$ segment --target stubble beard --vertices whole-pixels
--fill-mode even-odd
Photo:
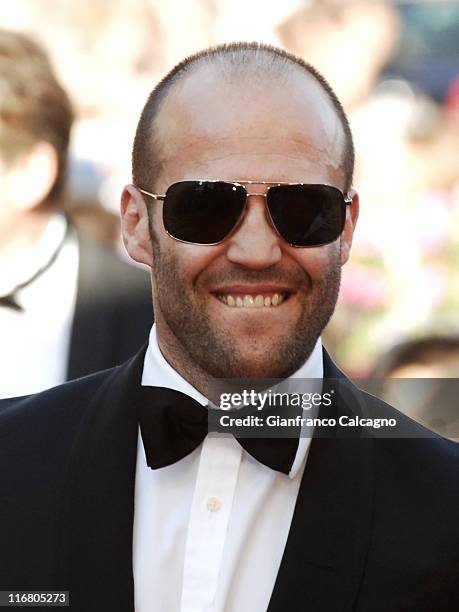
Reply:
[[[256,327],[248,331],[255,350],[241,350],[235,340],[226,331],[215,327],[208,312],[208,293],[196,291],[196,300],[191,299],[186,278],[180,274],[180,265],[177,257],[171,252],[162,253],[156,241],[153,246],[155,254],[153,271],[157,289],[157,298],[163,319],[174,338],[173,359],[176,365],[190,372],[195,366],[212,378],[287,378],[302,366],[310,355],[319,337],[332,315],[336,305],[341,281],[340,253],[336,250],[332,251],[326,273],[320,280],[313,283],[304,272],[306,289],[299,295],[301,309],[298,318],[283,335],[274,339],[269,347],[257,347]]]

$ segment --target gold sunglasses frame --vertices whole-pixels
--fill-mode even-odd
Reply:
[[[245,181],[233,181],[202,179],[191,179],[184,181],[176,181],[173,185],[186,182],[209,183],[224,183],[239,187],[243,187],[246,193],[246,202],[237,221],[232,229],[222,240],[212,243],[205,243],[193,242],[180,239],[170,234],[166,228],[164,228],[167,234],[173,239],[182,243],[200,246],[215,246],[220,244],[230,237],[236,231],[244,219],[247,208],[247,198],[251,196],[260,196],[265,198],[265,206],[266,216],[268,221],[275,232],[285,243],[294,248],[316,248],[331,243],[329,242],[311,246],[307,245],[298,245],[290,243],[282,235],[277,228],[271,216],[267,202],[267,197],[270,187],[279,186],[323,186],[332,188],[341,193],[345,206],[350,206],[353,202],[347,193],[347,198],[340,189],[332,185],[324,184],[301,183],[281,182],[272,182],[251,180]],[[248,192],[245,186],[253,184],[268,185],[268,188],[264,194]],[[155,194],[135,185],[134,186],[139,192],[156,200],[164,201],[167,194]]]

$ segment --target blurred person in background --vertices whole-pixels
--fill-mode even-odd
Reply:
[[[151,324],[152,314],[147,274],[120,261],[114,253],[76,231],[69,219],[62,211],[66,203],[66,177],[69,142],[73,113],[69,98],[57,79],[45,51],[35,42],[23,34],[0,30],[0,336],[0,398],[35,392],[122,362],[140,347]]]
[[[116,252],[120,251],[121,257],[125,251],[122,247],[121,240],[119,216],[101,206],[97,200],[92,203],[73,205],[66,209],[67,214],[69,215],[72,223],[77,231],[104,245],[108,248]]]
[[[459,438],[459,336],[447,336],[434,335],[401,342],[381,356],[369,379],[378,387],[374,390],[382,399],[396,406],[411,418],[442,435],[455,439]]]
[[[151,92],[138,123],[133,150],[133,184],[126,186],[121,197],[122,236],[131,258],[150,267],[155,318],[147,347],[121,366],[33,396],[1,402],[0,492],[8,502],[0,507],[0,588],[64,588],[70,591],[71,610],[86,612],[167,612],[201,610],[219,612],[423,611],[454,610],[459,593],[457,536],[459,448],[349,383],[322,347],[321,335],[336,306],[342,268],[349,258],[360,202],[353,185],[354,148],[348,120],[332,88],[313,67],[279,49],[260,44],[238,43],[205,50],[182,61]],[[208,415],[221,415],[211,384],[244,376],[264,385],[266,378],[311,379],[321,389],[340,380],[339,392],[329,408],[322,404],[319,415],[336,417],[332,432],[318,429],[317,437],[259,437],[209,434]],[[377,432],[360,417],[376,414],[401,425],[403,435]],[[336,423],[353,415],[358,422],[343,432]]]
[[[278,26],[276,30],[282,44],[297,55],[306,58],[322,72],[333,85],[345,109],[348,110],[363,101],[370,95],[379,76],[392,54],[400,34],[400,22],[396,7],[384,0],[313,0],[303,4]]]

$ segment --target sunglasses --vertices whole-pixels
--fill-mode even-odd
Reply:
[[[343,231],[346,215],[346,206],[351,204],[352,200],[345,197],[339,189],[328,185],[314,184],[269,183],[261,181],[244,181],[244,183],[269,185],[265,194],[256,194],[248,192],[245,186],[239,182],[204,180],[191,180],[177,182],[169,186],[165,194],[154,194],[139,188],[140,192],[155,199],[164,201],[163,212],[163,221],[166,232],[175,240],[198,245],[217,245],[230,236],[239,226],[244,218],[248,196],[259,195],[265,196],[268,220],[277,233],[290,245],[296,247],[317,247],[334,242]]]

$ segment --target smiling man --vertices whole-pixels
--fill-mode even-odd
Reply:
[[[210,49],[184,60],[163,79],[148,99],[138,125],[133,152],[133,183],[123,190],[121,208],[124,241],[132,259],[150,266],[155,321],[147,346],[127,364],[41,394],[4,403],[1,414],[2,512],[1,590],[69,590],[72,610],[149,611],[342,611],[453,610],[459,594],[457,533],[459,452],[456,445],[425,430],[385,404],[353,387],[322,348],[320,336],[333,312],[338,295],[341,267],[348,259],[358,214],[358,196],[352,187],[353,147],[348,121],[332,89],[314,69],[297,58],[270,46],[242,43]],[[333,380],[342,381],[338,400],[321,405],[319,416],[335,427],[314,437],[248,437],[207,433],[207,416],[214,413],[212,385],[215,380],[240,378],[312,379],[319,392]],[[397,435],[380,435],[358,423],[370,423],[372,414],[401,424]],[[357,424],[341,433],[335,423],[350,421]]]
[[[135,187],[128,187],[123,194],[123,211],[126,245],[132,257],[152,267],[154,301],[160,350],[178,372],[193,368],[193,384],[208,377],[261,376],[286,377],[304,364],[334,309],[338,293],[341,266],[347,260],[358,211],[357,193],[351,191],[344,229],[340,217],[346,207],[342,192],[349,193],[352,176],[353,153],[348,124],[338,100],[323,79],[311,68],[284,55],[241,48],[203,54],[170,74],[151,96],[138,126],[133,158]],[[315,248],[301,248],[303,240],[309,247],[316,247],[312,229],[314,211],[301,215],[309,200],[332,199],[337,230],[330,240],[316,232],[320,240],[332,243]],[[163,207],[167,212],[169,198],[179,200],[175,205],[182,215],[180,228],[170,212],[168,220],[182,242],[171,240],[161,223],[162,206],[145,193],[163,194],[170,190]],[[282,212],[284,192],[290,203],[289,218],[275,220]],[[303,183],[331,186],[318,193],[299,188]],[[147,229],[147,211],[150,216],[150,233]],[[187,210],[193,197],[193,212]],[[195,179],[207,179],[199,185]]]

